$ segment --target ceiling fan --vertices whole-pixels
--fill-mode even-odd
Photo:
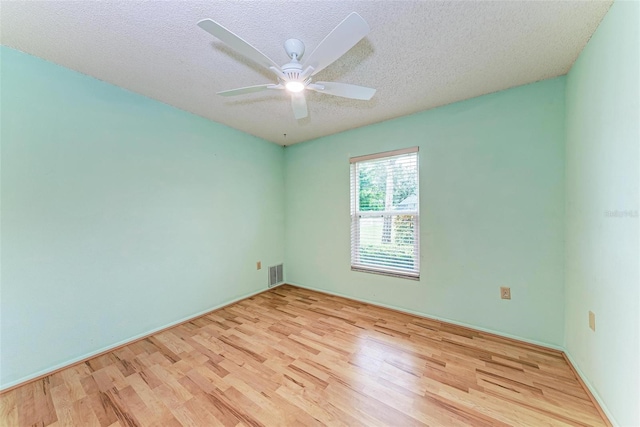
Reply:
[[[290,62],[280,66],[250,44],[218,23],[210,19],[205,19],[198,22],[198,26],[220,40],[239,53],[259,64],[268,68],[277,76],[278,83],[258,85],[218,92],[222,96],[233,96],[268,90],[285,90],[290,93],[292,106],[295,118],[300,119],[307,117],[308,113],[304,90],[310,90],[331,95],[360,100],[370,100],[375,93],[375,89],[343,83],[318,81],[313,83],[312,77],[331,64],[343,55],[370,32],[369,26],[359,14],[352,12],[328,34],[310,55],[301,64],[300,60],[304,53],[305,47],[302,41],[295,39],[289,39],[284,44],[285,50],[290,58]]]

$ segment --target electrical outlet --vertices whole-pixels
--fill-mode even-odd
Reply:
[[[510,301],[511,297],[510,288],[508,287],[502,287],[500,288],[501,298],[504,299],[509,299]]]
[[[259,270],[261,269],[261,261],[257,261],[256,265],[256,269]]]
[[[589,311],[589,328],[593,330],[595,333],[595,314],[591,311]]]

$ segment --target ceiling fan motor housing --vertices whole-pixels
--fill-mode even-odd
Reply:
[[[282,71],[285,76],[287,81],[299,81],[302,74],[302,65],[296,61],[292,61],[282,66]]]

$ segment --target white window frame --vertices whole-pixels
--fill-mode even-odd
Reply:
[[[420,252],[419,201],[420,197],[419,184],[419,147],[411,147],[409,148],[373,154],[350,158],[350,162],[351,232],[351,270],[354,271],[371,273],[416,280],[420,279]],[[359,175],[358,164],[367,161],[393,157],[412,153],[416,153],[416,163],[417,185],[416,196],[418,200],[417,209],[413,211],[360,211],[360,200]],[[375,266],[360,262],[359,246],[360,238],[360,219],[384,216],[400,216],[403,215],[414,215],[414,268],[410,270],[399,268]]]

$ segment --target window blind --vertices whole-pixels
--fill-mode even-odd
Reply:
[[[350,159],[351,167],[351,264],[352,270],[376,273],[418,279],[420,270],[419,261],[419,212],[418,147],[359,157]]]

